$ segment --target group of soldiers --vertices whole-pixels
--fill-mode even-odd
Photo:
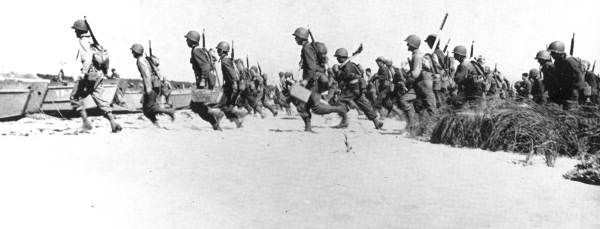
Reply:
[[[571,110],[576,109],[580,105],[600,105],[600,100],[598,94],[600,87],[598,75],[594,73],[595,66],[591,66],[589,62],[580,58],[569,55],[565,52],[565,46],[563,42],[559,41],[554,41],[548,45],[547,50],[542,50],[537,53],[535,57],[539,64],[540,68],[534,68],[522,75],[522,80],[515,83],[515,88],[521,99],[530,99],[540,104],[544,104],[551,103],[560,105],[566,110]]]
[[[264,119],[266,107],[275,116],[279,113],[274,105],[278,105],[290,113],[290,104],[294,105],[303,121],[305,131],[312,131],[312,113],[320,115],[335,113],[341,117],[341,122],[333,128],[345,128],[349,126],[348,113],[350,109],[356,109],[372,121],[375,129],[382,129],[384,112],[402,117],[407,121],[406,130],[411,131],[423,117],[435,115],[440,107],[450,105],[459,108],[475,106],[485,106],[485,99],[491,97],[506,98],[513,97],[514,93],[509,82],[495,66],[493,71],[487,66],[483,57],[467,58],[467,48],[461,45],[454,47],[452,55],[439,47],[437,34],[430,35],[424,40],[429,49],[421,47],[421,38],[413,33],[404,40],[411,57],[398,68],[391,59],[379,57],[374,60],[379,69],[374,73],[351,60],[359,51],[350,55],[346,48],[338,48],[333,55],[338,62],[329,67],[328,50],[326,44],[309,39],[312,35],[308,29],[299,27],[292,34],[297,45],[301,46],[300,59],[301,79],[295,80],[292,73],[280,72],[277,88],[267,85],[267,75],[261,72],[260,65],[252,66],[246,61],[234,58],[233,49],[227,41],[219,41],[214,51],[205,47],[202,36],[199,32],[191,30],[184,37],[191,52],[190,62],[196,79],[196,89],[214,90],[217,80],[216,63],[220,62],[223,82],[221,86],[222,96],[220,100],[212,103],[191,100],[190,108],[216,130],[221,130],[220,123],[224,117],[241,127],[245,116],[250,113],[259,113]],[[540,51],[536,57],[541,66],[540,70],[534,68],[515,85],[519,96],[541,103],[552,102],[564,105],[566,110],[581,102],[599,102],[597,77],[588,77],[589,62],[586,67],[580,59],[565,55],[563,42],[556,41],[550,44],[547,51]],[[99,94],[107,71],[108,61],[103,55],[105,50],[97,43],[86,20],[77,20],[73,26],[80,45],[79,56],[83,64],[82,71],[83,76],[72,96],[74,107],[79,110],[83,121],[82,130],[92,129],[80,99],[90,95],[109,121],[113,132],[121,131],[121,127],[114,119],[108,101],[104,101]],[[156,115],[165,114],[175,119],[174,110],[164,108],[156,102],[163,84],[158,66],[158,58],[152,55],[144,57],[144,46],[134,43],[130,49],[142,78],[144,91],[143,113],[152,122],[158,126]],[[306,95],[303,99],[298,93],[303,90]]]

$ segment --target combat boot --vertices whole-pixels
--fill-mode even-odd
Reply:
[[[304,124],[305,124],[305,128],[304,131],[307,132],[313,132],[311,125],[311,119],[309,118],[303,118]]]
[[[214,130],[218,130],[221,131],[220,124],[221,121],[224,116],[224,113],[219,109],[212,108],[208,108],[208,112],[207,113],[213,117],[215,121],[214,123],[211,123],[213,127]]]
[[[122,127],[116,122],[113,114],[109,112],[110,113],[106,113],[105,116],[109,121],[110,123],[112,132],[115,133],[120,132],[122,129]]]
[[[341,120],[339,124],[333,127],[334,128],[338,128],[342,129],[343,128],[347,128],[349,125],[348,120],[347,113],[342,113],[341,115],[340,113],[341,119]]]
[[[375,128],[375,129],[379,130],[382,129],[382,128],[384,124],[384,123],[376,118],[373,120],[372,120],[374,124]]]

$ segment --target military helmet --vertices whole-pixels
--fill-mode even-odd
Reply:
[[[384,58],[386,57],[380,56],[376,58],[375,61],[376,62],[385,62],[386,59]]]
[[[131,46],[130,50],[136,53],[141,55],[142,54],[144,53],[144,49],[142,45],[136,43]]]
[[[551,43],[550,44],[547,49],[547,51],[557,53],[565,53],[565,46],[563,42],[559,41],[555,41]]]
[[[538,78],[540,74],[539,70],[535,68],[534,68],[530,70],[529,73],[529,77]]]
[[[382,61],[386,64],[384,65],[391,66],[393,65],[393,61],[390,59],[386,59]]]
[[[407,42],[408,46],[415,48],[419,48],[420,46],[421,40],[417,35],[413,34],[411,34],[404,40]]]
[[[549,52],[545,50],[540,50],[542,51],[539,51],[536,55],[535,59],[542,60],[551,60],[550,54]]]
[[[334,55],[336,57],[348,57],[348,53],[347,49],[343,48],[338,48],[340,49],[337,49]]]
[[[216,48],[218,49],[216,50],[221,50],[227,52],[230,50],[230,46],[227,41],[223,41],[219,42]]]
[[[467,50],[466,47],[462,46],[463,45],[459,45],[457,46],[453,49],[453,53],[457,55],[459,55],[465,57],[466,57]]]
[[[200,34],[200,33],[194,30],[190,30],[184,37],[188,39],[189,40],[196,42],[200,42],[201,35]]]
[[[430,42],[435,42],[435,41],[437,37],[437,35],[435,34],[432,34],[428,35],[426,39],[424,40],[429,43]]]
[[[308,34],[308,29],[307,29],[303,27],[300,27],[296,29],[292,35],[295,35],[293,36],[298,37],[305,40],[308,40],[309,32]]]
[[[71,28],[76,30],[85,31],[85,32],[89,31],[89,28],[85,20],[78,19],[80,20],[75,21],[72,27]]]

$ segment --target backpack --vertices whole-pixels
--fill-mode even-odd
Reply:
[[[93,45],[91,49],[92,53],[93,51],[92,58],[92,62],[94,66],[97,70],[101,70],[105,75],[108,73],[109,67],[110,58],[109,57],[108,51],[101,46],[99,45]]]
[[[151,68],[152,72],[151,83],[153,88],[160,88],[162,87],[162,83],[159,70],[158,71],[159,62],[159,58],[153,55],[151,56],[146,56],[146,60],[147,60]]]

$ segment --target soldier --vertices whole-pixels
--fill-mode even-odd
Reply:
[[[341,97],[340,101],[346,103],[351,100],[355,102],[358,107],[367,117],[370,120],[374,123],[375,129],[381,129],[384,123],[377,119],[377,115],[372,106],[366,98],[360,86],[360,79],[362,76],[357,65],[351,61],[350,61],[340,67],[340,72],[338,75],[336,80],[343,83]],[[335,53],[338,63],[342,64],[348,60],[348,51],[344,48],[339,48]],[[348,127],[348,123],[347,118],[344,118],[338,127],[340,128],[344,128]]]
[[[549,52],[545,50],[542,50],[537,53],[535,58],[538,62],[540,64],[541,72],[543,80],[544,88],[546,90],[548,98],[547,101],[559,104],[561,104],[560,99],[561,90],[560,83],[555,71],[554,65],[552,62],[551,57]]]
[[[546,98],[544,86],[539,70],[534,68],[529,71],[529,73],[531,84],[531,94],[533,101],[537,103],[542,105],[546,103]]]
[[[191,48],[191,55],[190,62],[194,71],[196,79],[196,88],[204,88],[201,84],[202,80],[208,78],[211,70],[211,59],[210,55],[206,49],[199,47],[200,35],[197,31],[191,30],[185,36],[187,45]],[[224,114],[221,110],[210,107],[206,103],[192,101],[190,104],[190,108],[204,120],[210,123],[213,129],[218,131],[222,130],[220,127],[220,122],[224,115]]]
[[[454,47],[453,53],[454,57],[459,63],[458,67],[457,67],[454,80],[457,84],[460,98],[454,100],[456,106],[462,107],[465,102],[472,104],[481,106],[483,102],[483,98],[484,94],[483,89],[483,78],[477,71],[471,62],[466,59],[466,55],[467,51],[465,47],[461,45]]]
[[[529,79],[529,73],[523,73],[521,82],[519,86],[521,88],[517,88],[518,94],[525,99],[532,99],[533,97],[531,93],[532,89],[532,84],[530,80]]]
[[[347,107],[343,105],[333,106],[321,102],[321,97],[320,93],[329,90],[329,88],[319,88],[319,78],[327,79],[325,66],[328,59],[322,57],[326,55],[327,50],[324,44],[319,42],[311,43],[308,42],[308,29],[300,27],[296,29],[292,35],[294,36],[297,45],[302,46],[301,57],[301,67],[303,71],[303,80],[302,85],[306,88],[311,91],[309,99],[306,103],[296,99],[291,98],[291,100],[297,108],[299,114],[303,119],[305,126],[305,131],[312,132],[311,121],[312,116],[311,111],[317,114],[322,114],[337,113],[342,117],[342,121],[345,120],[348,111]]]
[[[373,106],[381,113],[383,108],[386,106],[385,102],[390,102],[386,100],[388,100],[391,93],[391,83],[392,77],[391,73],[389,69],[385,63],[386,58],[379,56],[375,61],[378,67],[377,73],[370,79],[368,83],[371,87],[375,87],[376,97]]]
[[[165,114],[171,117],[172,121],[175,119],[174,110],[170,109],[165,109],[161,108],[157,101],[158,96],[160,88],[153,87],[152,84],[153,78],[158,77],[157,72],[152,69],[149,62],[143,56],[144,50],[142,45],[138,44],[133,44],[130,49],[134,58],[136,59],[136,64],[141,76],[143,84],[144,95],[143,96],[143,113],[155,126],[159,127],[157,120],[156,115],[161,114]]]
[[[270,111],[275,118],[278,114],[278,112],[274,105],[271,103],[270,96],[270,91],[271,93],[268,83],[267,85],[268,76],[266,73],[262,73],[259,78],[256,78],[256,82],[260,87],[258,93],[258,98],[263,107]]]
[[[307,81],[306,88],[312,91],[317,91],[318,87],[317,82],[319,77],[318,77],[317,73],[326,73],[325,64],[326,60],[325,60],[318,54],[318,50],[316,48],[316,43],[309,43],[308,38],[309,34],[307,28],[300,27],[295,30],[293,34],[298,45],[302,46],[301,55],[301,67],[303,71],[303,75],[302,76],[303,80]]]
[[[76,20],[72,27],[79,41],[79,45],[78,57],[82,63],[81,73],[83,76],[77,83],[71,96],[71,101],[75,109],[79,111],[82,119],[82,126],[79,132],[86,132],[92,129],[91,123],[89,121],[87,116],[86,109],[83,102],[83,98],[90,96],[96,104],[105,117],[109,120],[112,132],[115,133],[121,131],[122,127],[117,123],[110,107],[110,101],[104,99],[101,95],[103,88],[103,83],[106,78],[101,65],[93,56],[98,49],[91,39],[87,23],[83,20]]]
[[[260,93],[263,87],[262,84],[263,81],[256,66],[253,66],[248,69],[246,67],[244,74],[244,79],[246,86],[244,92],[243,90],[241,96],[243,104],[249,113],[260,114],[261,118],[265,118],[266,116],[260,104]]]
[[[115,68],[112,68],[111,71],[111,75],[109,79],[119,79],[120,77],[121,76],[117,73]]]
[[[554,64],[557,76],[563,88],[561,95],[561,100],[563,100],[563,109],[568,110],[574,109],[578,104],[581,92],[585,86],[585,74],[580,60],[571,56],[566,56],[564,43],[558,41],[554,41],[549,45],[547,49],[554,60]]]
[[[413,34],[408,36],[405,40],[407,43],[408,51],[412,52],[412,55],[410,59],[410,70],[409,74],[415,79],[415,86],[417,98],[422,105],[424,110],[431,115],[435,114],[436,106],[435,95],[433,92],[433,86],[434,66],[431,55],[424,55],[420,50],[421,39],[416,35]]]
[[[394,112],[398,117],[402,117],[402,111],[396,106],[399,95],[396,91],[396,87],[403,87],[403,85],[399,85],[399,81],[400,83],[405,78],[404,73],[400,68],[394,66],[392,59],[384,59],[384,63],[389,71],[389,75],[391,76],[389,84],[389,91],[384,99],[382,103],[383,107],[388,110],[388,117],[390,117]]]
[[[217,53],[220,59],[223,77],[223,83],[222,87],[223,91],[223,96],[220,102],[219,106],[225,115],[227,119],[228,119],[236,124],[237,128],[241,128],[243,123],[244,113],[235,110],[235,103],[239,94],[238,88],[239,82],[238,72],[235,70],[235,66],[231,57],[229,57],[230,46],[226,41],[222,41],[218,43],[217,48]]]
[[[438,43],[436,47],[433,47],[436,40],[437,35],[432,34],[427,37],[425,41],[428,45],[433,51],[431,56],[432,64],[433,69],[435,74],[433,76],[433,90],[436,102],[436,106],[439,107],[444,104],[446,99],[445,90],[442,90],[442,81],[443,79],[447,80],[448,73],[444,70],[444,67],[447,66],[446,59],[447,59],[443,52],[440,48]]]

